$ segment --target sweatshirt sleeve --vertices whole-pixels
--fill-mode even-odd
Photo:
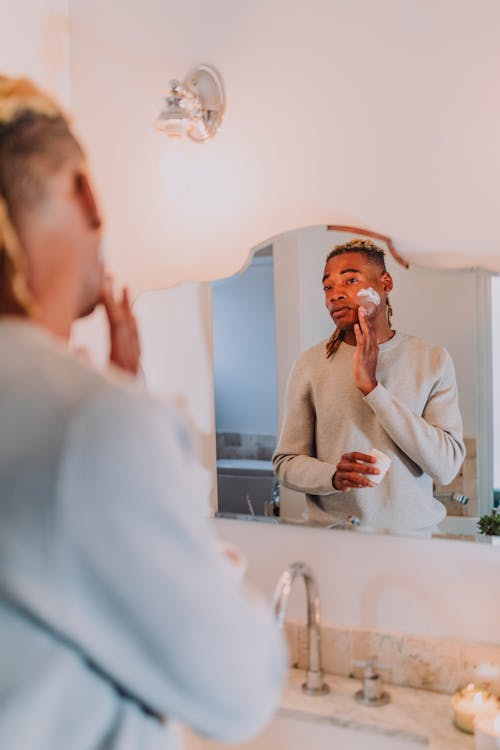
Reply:
[[[416,464],[426,473],[441,484],[449,484],[457,474],[465,457],[462,422],[459,406],[454,367],[450,355],[441,348],[444,358],[440,373],[433,386],[421,415],[415,414],[407,406],[394,396],[380,383],[364,399],[374,412],[383,428],[398,447]]]
[[[157,716],[181,720],[202,734],[227,741],[241,741],[263,729],[278,704],[286,667],[286,649],[268,603],[239,584],[218,544],[206,514],[207,478],[202,476],[183,425],[175,413],[141,395],[115,395],[97,398],[78,415],[67,437],[65,458],[60,473],[58,509],[61,543],[59,568],[66,606],[61,627],[66,636],[117,690]]]
[[[316,420],[311,387],[306,368],[299,358],[292,369],[287,387],[285,408],[280,436],[277,448],[273,456],[273,466],[278,479],[287,488],[315,495],[324,495],[338,493],[331,482],[336,469],[336,465],[319,460],[314,454]]]

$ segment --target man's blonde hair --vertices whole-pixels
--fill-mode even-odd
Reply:
[[[13,221],[15,210],[37,201],[43,193],[44,176],[56,170],[69,154],[82,151],[69,129],[68,120],[53,98],[49,96],[28,79],[0,76],[0,312],[7,310],[20,314],[26,314],[32,309],[32,301],[27,282],[26,262]]]

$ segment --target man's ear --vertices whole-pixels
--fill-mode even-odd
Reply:
[[[386,271],[382,273],[381,279],[383,286],[384,291],[387,295],[388,294],[392,291],[393,287],[393,281],[392,277],[389,272]]]
[[[94,229],[99,229],[102,224],[101,218],[98,210],[96,201],[87,175],[83,172],[79,172],[75,175],[74,182],[75,193],[86,218],[90,226]]]

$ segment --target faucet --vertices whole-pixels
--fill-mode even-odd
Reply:
[[[306,675],[306,681],[302,686],[303,691],[310,695],[323,695],[329,692],[329,686],[324,682],[321,665],[320,646],[320,606],[319,595],[316,580],[312,570],[308,565],[302,562],[294,562],[281,575],[276,586],[273,598],[273,608],[279,627],[283,626],[287,606],[292,585],[297,577],[302,577],[305,583],[307,602],[308,657],[308,665]]]
[[[467,504],[469,500],[468,496],[466,496],[462,493],[458,492],[448,493],[443,493],[434,495],[435,499],[442,500],[450,500],[455,501],[463,505]]]

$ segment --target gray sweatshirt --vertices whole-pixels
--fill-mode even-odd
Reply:
[[[0,319],[0,749],[9,750],[178,750],[177,719],[205,735],[236,743],[261,730],[278,703],[286,667],[285,648],[268,604],[254,593],[251,597],[239,584],[215,537],[205,510],[209,484],[191,447],[184,424],[172,408],[104,377],[68,354],[54,338],[28,322]]]
[[[404,532],[428,530],[443,519],[446,510],[432,495],[432,478],[443,484],[451,482],[458,472],[465,457],[462,426],[453,362],[445,349],[427,343],[415,337],[397,332],[392,339],[380,345],[376,375],[378,386],[365,397],[354,384],[353,363],[355,347],[342,343],[332,358],[326,359],[325,341],[309,349],[298,358],[289,377],[286,405],[279,442],[273,458],[274,467],[279,480],[285,486],[305,493],[309,519],[324,524],[345,520],[349,515],[357,515],[365,526]],[[332,479],[342,454],[354,451],[368,452],[375,447],[392,458],[391,470],[377,487],[340,492],[333,488]]]

